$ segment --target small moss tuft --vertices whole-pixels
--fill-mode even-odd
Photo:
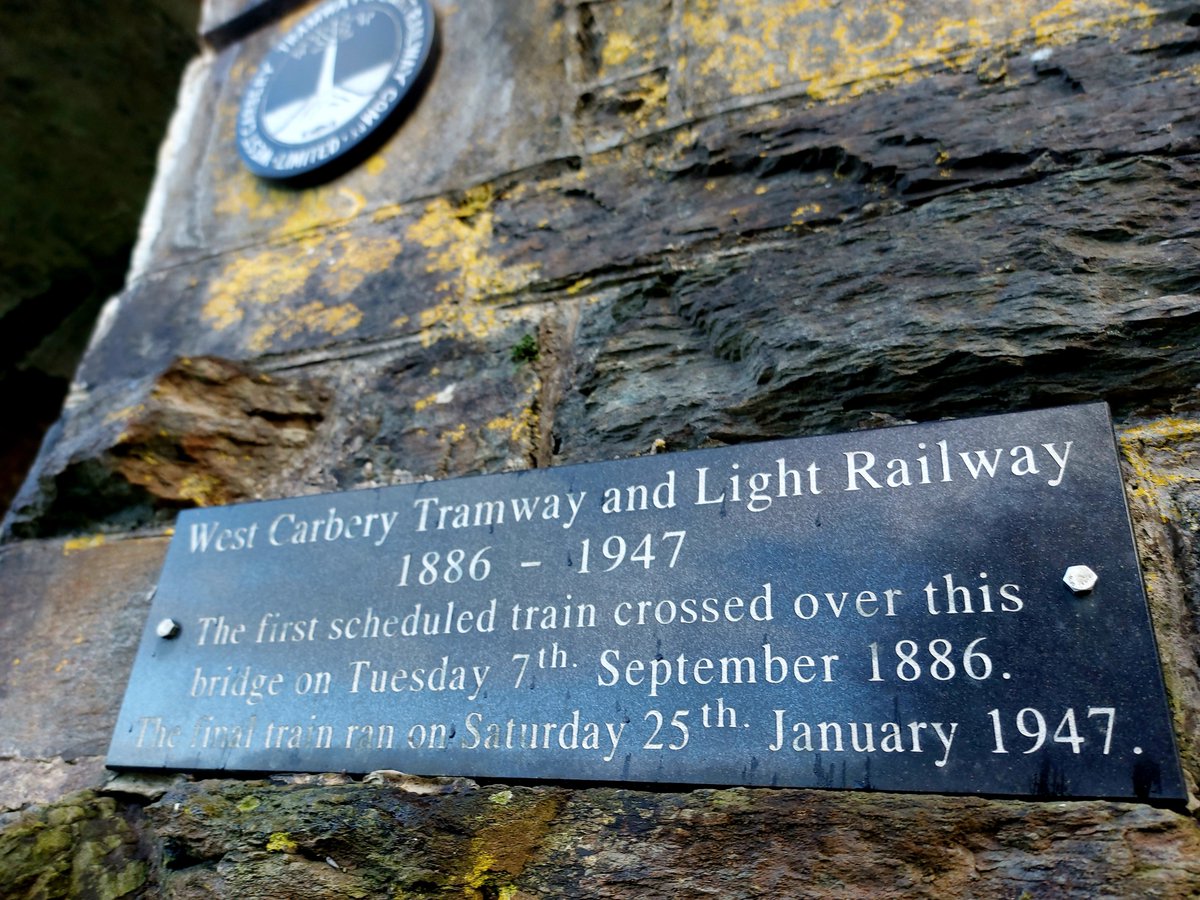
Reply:
[[[525,334],[513,347],[510,354],[513,362],[518,364],[522,363],[535,361],[538,357],[540,352],[536,338],[529,334]]]

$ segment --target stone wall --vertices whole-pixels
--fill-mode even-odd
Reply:
[[[258,58],[305,8],[241,37],[225,32],[187,70],[126,287],[105,309],[59,422],[6,520],[0,556],[0,823],[4,896],[505,897],[601,896],[1188,897],[1200,893],[1200,828],[1192,811],[1132,803],[1023,801],[918,795],[747,789],[645,792],[564,784],[508,786],[386,777],[108,782],[102,760],[175,512],[184,507],[566,463],[1104,398],[1111,406],[1185,774],[1193,796],[1200,776],[1200,467],[1200,269],[1198,265],[1200,8],[1187,3],[922,0],[844,4],[787,0],[438,0],[441,58],[418,107],[374,157],[330,183],[301,191],[270,186],[245,172],[232,145],[237,102]],[[203,19],[210,30],[250,4],[211,0]]]

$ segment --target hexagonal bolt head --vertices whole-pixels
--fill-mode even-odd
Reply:
[[[175,637],[180,633],[181,627],[179,623],[170,618],[165,618],[160,621],[156,627],[156,633],[160,638],[167,639],[171,639]]]
[[[1098,582],[1098,576],[1092,569],[1085,565],[1076,565],[1068,568],[1064,574],[1063,581],[1077,596],[1090,593]]]

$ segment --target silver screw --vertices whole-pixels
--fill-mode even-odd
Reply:
[[[1072,591],[1075,595],[1080,596],[1090,593],[1098,582],[1098,575],[1089,567],[1085,565],[1075,565],[1068,568],[1064,574],[1063,581]]]
[[[165,618],[160,621],[156,627],[156,633],[160,638],[167,639],[171,639],[177,636],[181,630],[180,624],[171,618]]]

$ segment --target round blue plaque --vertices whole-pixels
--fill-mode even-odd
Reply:
[[[430,60],[436,22],[428,0],[328,0],[291,30],[263,60],[244,93],[237,122],[237,145],[242,158],[253,173],[272,179],[290,179],[327,168],[397,124],[399,111],[420,81]]]

